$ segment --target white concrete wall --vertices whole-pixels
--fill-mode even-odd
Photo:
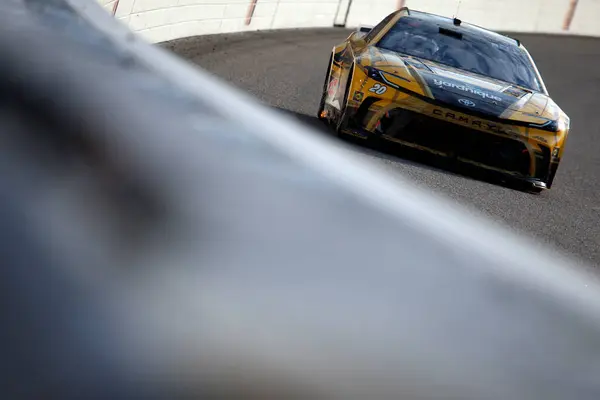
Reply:
[[[600,0],[585,0],[580,2],[577,11],[571,25],[571,30],[582,34],[600,36]]]
[[[450,16],[456,15],[458,0],[349,0],[258,0],[250,24],[245,23],[251,0],[97,0],[110,14],[116,9],[116,17],[136,32],[152,42],[157,42],[190,36],[251,30],[308,27],[328,27],[343,23],[349,3],[351,5],[346,26],[354,27],[360,24],[374,25],[403,3],[414,9]],[[580,0],[569,31],[563,31],[563,25],[571,0],[462,0],[458,17],[466,21],[492,29],[510,31],[583,34],[600,36],[600,0]]]
[[[244,23],[252,0],[119,0],[115,16],[133,30],[152,42],[159,42],[181,37],[252,30],[261,30],[295,27],[333,27],[339,0],[258,0],[250,24]],[[116,0],[98,0],[111,13]]]
[[[392,12],[397,9],[399,2],[396,0],[375,0],[371,1],[359,0],[353,0],[349,15],[348,14],[347,26],[351,27],[355,27],[361,24],[368,25],[375,25]]]
[[[571,0],[462,0],[458,9],[459,0],[405,0],[404,4],[412,9],[439,14],[451,17],[458,15],[462,20],[491,29],[508,31],[521,32],[560,33],[582,34],[600,36],[600,0],[579,0],[575,15],[572,21],[569,31],[563,31],[563,25]],[[357,26],[362,23],[372,25],[390,13],[397,9],[400,2],[396,0],[354,0],[353,6],[348,19],[348,26]]]

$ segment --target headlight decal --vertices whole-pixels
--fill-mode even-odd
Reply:
[[[560,130],[559,121],[557,120],[548,120],[548,121],[542,124],[538,124],[532,123],[529,124],[530,127],[547,131],[552,132],[557,132]]]

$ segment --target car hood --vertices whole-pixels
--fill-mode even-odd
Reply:
[[[474,112],[498,118],[535,123],[543,123],[550,119],[558,118],[560,110],[547,95],[499,80],[469,72],[431,61],[401,54],[386,50],[372,47],[359,57],[358,62],[363,65],[372,67],[382,72],[385,80],[394,85],[399,86],[448,105],[450,107],[464,109],[465,112]]]

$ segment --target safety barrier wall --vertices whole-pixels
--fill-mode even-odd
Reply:
[[[520,32],[564,33],[600,36],[600,25],[597,21],[600,17],[600,0],[463,0],[459,2],[451,0],[375,0],[354,0],[347,21],[347,26],[355,26],[361,23],[368,24],[375,24],[392,10],[403,5],[422,11],[440,14],[451,17],[457,15],[463,20],[492,29],[505,31]],[[569,17],[571,9],[574,13],[571,20]]]
[[[177,38],[197,35],[244,31],[249,30],[263,30],[283,28],[316,27],[332,27],[340,9],[345,14],[349,0],[197,0],[100,0],[101,4],[117,18],[152,42],[159,42]]]
[[[286,28],[345,26],[354,27],[360,24],[374,24],[399,7],[406,5],[416,9],[454,17],[459,10],[459,16],[464,20],[493,29],[506,31],[579,34],[600,36],[600,0],[461,0],[459,9],[457,0],[166,0],[99,0],[106,10],[151,42],[159,42],[184,37],[206,34]]]

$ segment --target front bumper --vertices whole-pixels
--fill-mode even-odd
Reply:
[[[347,111],[347,120],[343,122],[344,132],[362,138],[377,137],[406,146],[430,152],[441,156],[454,158],[459,161],[519,178],[547,188],[551,186],[558,163],[552,159],[551,148],[548,144],[530,137],[530,131],[520,132],[513,127],[504,129],[500,124],[480,122],[477,130],[463,123],[471,118],[442,107],[429,105],[418,111],[408,109],[404,104],[384,101],[375,97],[367,97],[360,103],[355,103]],[[448,115],[453,117],[450,122],[444,117]],[[489,128],[489,132],[483,131],[482,126]],[[473,118],[472,123],[478,122]],[[414,106],[412,99],[410,105]],[[464,122],[459,124],[454,121]]]

